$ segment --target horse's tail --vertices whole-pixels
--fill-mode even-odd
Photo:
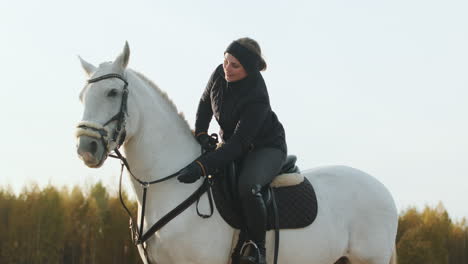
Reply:
[[[397,264],[397,256],[396,245],[395,243],[392,254],[390,261],[390,264]]]

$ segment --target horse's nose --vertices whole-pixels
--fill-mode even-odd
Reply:
[[[98,147],[96,140],[94,140],[90,142],[89,145],[89,152],[93,155],[95,155],[97,150],[97,145]]]
[[[84,136],[83,136],[79,138],[79,141],[77,147],[77,151],[79,155],[81,155],[87,152],[88,153],[94,156],[96,153],[98,148],[98,144],[97,139],[92,138]]]
[[[104,147],[100,143],[99,139],[83,135],[83,136],[78,137],[77,148],[77,153],[80,158],[84,161],[86,165],[93,168],[98,167],[102,164],[105,159],[105,151]]]

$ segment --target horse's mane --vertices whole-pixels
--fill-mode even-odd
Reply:
[[[177,107],[174,103],[169,97],[166,92],[162,91],[154,82],[141,73],[134,70],[129,70],[132,72],[138,76],[138,77],[144,81],[158,93],[160,94],[162,98],[166,100],[171,108],[173,108],[174,111],[178,113],[179,117],[183,120],[188,129],[191,130],[190,126],[183,113],[178,111]]]

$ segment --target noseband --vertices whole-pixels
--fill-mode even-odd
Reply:
[[[88,80],[88,83],[94,83],[103,80],[112,78],[116,78],[122,80],[124,84],[121,103],[119,112],[106,122],[102,125],[94,122],[86,121],[82,121],[77,125],[78,130],[77,135],[78,137],[84,135],[100,139],[104,147],[109,151],[119,148],[122,143],[124,142],[126,133],[125,129],[127,110],[128,88],[128,83],[126,79],[122,76],[118,74],[114,73],[110,73],[94,78]],[[111,138],[109,138],[110,132],[106,126],[113,121],[117,121],[116,128]],[[116,144],[112,147],[111,143]]]

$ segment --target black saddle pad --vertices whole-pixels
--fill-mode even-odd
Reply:
[[[298,185],[276,188],[272,188],[275,193],[275,198],[279,215],[279,229],[285,229],[303,228],[311,224],[315,219],[317,215],[317,201],[315,192],[310,182],[304,176],[304,181]],[[212,188],[213,196],[216,206],[223,219],[232,227],[238,229],[245,229],[245,225],[243,219],[241,209],[238,202],[225,193],[224,179],[215,180]],[[267,230],[274,229],[274,222],[273,203],[268,203],[268,219]]]

